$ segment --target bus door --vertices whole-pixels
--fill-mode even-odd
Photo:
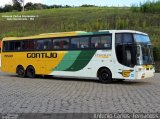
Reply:
[[[135,69],[136,59],[135,52],[135,48],[133,44],[127,44],[123,45],[123,68],[122,75],[123,77],[131,79],[132,77],[134,80],[135,76],[135,71],[134,67]]]
[[[116,34],[115,44],[115,48],[117,60],[117,64],[116,64],[118,68],[118,69],[117,73],[121,75],[117,76],[117,77],[122,78],[134,78],[134,76],[135,72],[134,74],[135,69],[134,71],[135,61],[135,50],[134,52],[135,46],[133,44],[133,39],[132,34],[126,33],[120,33]]]

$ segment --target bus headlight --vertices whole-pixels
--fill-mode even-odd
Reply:
[[[146,69],[144,68],[138,68],[138,71],[144,71]]]

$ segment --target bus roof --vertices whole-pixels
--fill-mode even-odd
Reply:
[[[9,37],[3,38],[3,42],[4,41],[10,40],[8,41],[13,40],[22,40],[29,39],[27,40],[31,39],[35,39],[48,38],[60,37],[71,36],[77,36],[86,35],[101,34],[105,34],[110,33],[106,31],[102,32],[92,32],[78,31],[73,31],[71,32],[63,32],[51,33],[47,33],[36,35],[24,37]]]
[[[141,32],[130,30],[100,30],[97,32],[92,32],[80,31],[64,32],[51,33],[47,33],[36,35],[24,37],[9,37],[3,38],[4,41],[11,40],[21,40],[30,39],[34,39],[49,38],[59,37],[72,36],[76,36],[87,35],[91,35],[96,34],[94,35],[98,34],[96,35],[100,34],[104,34],[117,33],[124,33],[122,32],[129,33],[137,33],[147,35],[147,34]]]
[[[135,33],[140,34],[147,35],[147,34],[139,31],[131,30],[99,30],[99,32],[102,32],[107,31],[111,33]]]

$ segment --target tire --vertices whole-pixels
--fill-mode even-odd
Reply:
[[[28,78],[35,78],[35,70],[33,66],[28,66],[26,70],[26,74]]]
[[[112,74],[109,69],[105,68],[103,69],[101,69],[98,74],[99,80],[101,83],[105,83],[108,84],[112,82]]]
[[[24,78],[26,75],[24,67],[20,65],[20,67],[19,65],[16,69],[16,72],[19,77]]]

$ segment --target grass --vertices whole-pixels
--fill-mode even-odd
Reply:
[[[89,7],[85,8],[79,7],[81,8],[62,8],[56,9],[38,10],[22,12],[18,12],[2,13],[0,15],[0,34],[1,32],[0,38],[6,37],[9,36],[25,36],[43,33],[54,32],[83,30],[86,31],[96,31],[100,29],[128,29],[137,30],[148,33],[150,36],[155,47],[160,45],[159,41],[160,23],[160,15],[158,14],[144,13],[136,12],[132,12],[131,9],[127,8],[118,8],[96,7]],[[5,17],[4,19],[2,16],[6,16],[9,15],[36,15],[40,16],[33,21],[7,21]]]
[[[92,22],[93,25],[95,21],[100,20],[99,22],[102,23],[106,22],[106,18],[109,19],[116,13],[117,14],[121,14],[123,10],[121,8],[120,10],[108,8],[64,8],[60,9],[55,9],[43,10],[39,10],[23,12],[6,13],[0,14],[2,16],[3,15],[23,15],[21,14],[28,15],[39,15],[39,18],[34,21],[6,21],[1,17],[0,20],[0,26],[7,25],[6,29],[5,31],[9,30],[10,31],[14,28],[13,24],[16,24],[18,29],[26,29],[26,31],[24,32],[29,32],[28,29],[31,29],[35,31],[35,33],[41,32],[46,32],[51,31],[49,32],[58,31],[67,31],[80,29],[84,30],[88,29],[89,31],[90,29],[84,26],[91,22]],[[74,24],[74,28],[70,28],[70,24]],[[36,26],[36,30],[34,27],[30,27],[30,25]],[[61,28],[62,26],[66,28],[67,27],[68,29]],[[49,28],[47,30],[43,28],[45,27]],[[81,25],[79,25],[77,29],[77,26],[79,24]],[[2,32],[4,31],[2,28]],[[24,35],[26,34],[22,34],[20,35]],[[91,29],[94,30],[94,28]],[[22,25],[23,23],[23,27]],[[17,29],[16,31],[18,31]],[[26,33],[28,34],[30,33]]]

